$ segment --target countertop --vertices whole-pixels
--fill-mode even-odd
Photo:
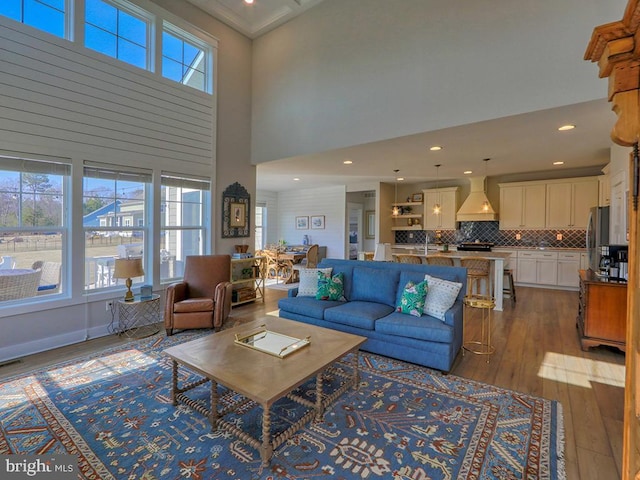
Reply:
[[[605,284],[615,286],[627,286],[628,281],[624,280],[602,277],[596,274],[592,270],[589,269],[585,270],[580,270],[580,276],[583,281],[588,283],[601,284]]]

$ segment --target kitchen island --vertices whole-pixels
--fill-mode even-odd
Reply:
[[[429,252],[425,255],[420,255],[424,258],[429,257],[447,257],[454,260],[454,266],[460,266],[460,260],[464,258],[471,258],[475,257],[488,259],[491,263],[491,269],[493,277],[493,286],[496,306],[494,310],[499,311],[503,311],[503,297],[504,269],[505,259],[510,258],[511,254],[506,252],[485,252],[463,251],[439,251],[433,253]]]

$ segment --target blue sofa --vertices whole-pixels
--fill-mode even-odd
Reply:
[[[370,352],[449,372],[462,345],[463,333],[463,300],[466,290],[466,269],[457,267],[332,259],[323,259],[317,268],[332,268],[332,275],[342,272],[344,276],[344,295],[347,301],[336,301],[318,300],[311,296],[298,296],[298,289],[289,290],[288,296],[279,300],[280,317],[368,337],[361,349]],[[463,284],[452,307],[445,312],[444,321],[424,314],[420,317],[396,312],[395,308],[408,281],[418,283],[425,279],[425,274]]]

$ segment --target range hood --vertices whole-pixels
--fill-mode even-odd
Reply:
[[[494,221],[498,219],[497,214],[489,202],[485,192],[486,177],[469,178],[471,185],[471,190],[468,196],[458,211],[456,217],[456,221]]]

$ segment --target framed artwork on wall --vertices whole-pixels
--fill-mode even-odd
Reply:
[[[307,216],[297,216],[296,219],[296,229],[301,230],[305,230],[309,228],[309,217]]]
[[[223,191],[222,198],[222,238],[245,237],[250,237],[250,195],[244,187],[236,182]]]
[[[323,215],[316,215],[310,217],[311,225],[311,229],[324,229],[325,227],[325,216]]]
[[[246,205],[243,203],[231,203],[230,206],[231,211],[230,218],[230,226],[236,228],[240,228],[245,226],[246,222]]]
[[[413,195],[412,193],[411,201],[414,202],[422,202],[423,200],[423,193],[414,193]]]

